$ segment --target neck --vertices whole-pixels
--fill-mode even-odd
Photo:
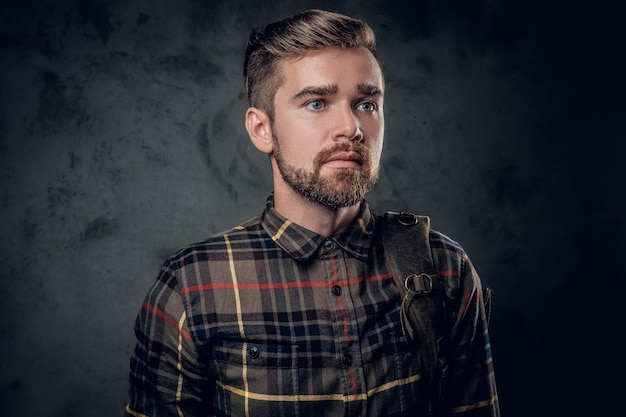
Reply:
[[[274,207],[279,214],[291,221],[307,229],[326,237],[335,236],[342,232],[355,220],[359,213],[360,209],[360,204],[352,206],[333,209],[311,201],[291,189],[279,191],[275,189],[274,196]]]

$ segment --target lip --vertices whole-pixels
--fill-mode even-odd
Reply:
[[[357,168],[361,166],[363,161],[361,156],[356,152],[341,152],[332,156],[326,160],[324,164],[334,167],[345,168]]]

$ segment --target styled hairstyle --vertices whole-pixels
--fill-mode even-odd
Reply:
[[[371,28],[364,22],[341,14],[319,10],[308,10],[284,19],[253,30],[248,41],[244,64],[245,89],[250,106],[264,110],[269,116],[272,121],[274,117],[274,109],[273,102],[276,91],[283,82],[283,77],[278,64],[281,59],[303,56],[308,52],[328,47],[337,47],[354,49],[359,48],[365,48],[371,52],[376,60],[375,35]]]

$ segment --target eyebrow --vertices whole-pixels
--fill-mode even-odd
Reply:
[[[361,95],[366,97],[373,96],[382,96],[383,94],[382,90],[378,87],[373,85],[367,84],[357,84],[356,87],[357,92]]]
[[[337,94],[339,90],[337,85],[326,85],[322,86],[314,86],[306,87],[301,90],[292,97],[291,102],[296,101],[308,96],[327,96]],[[365,97],[378,96],[382,96],[383,94],[382,90],[376,86],[368,84],[357,84],[355,87],[357,93]]]
[[[316,86],[306,87],[301,90],[292,97],[290,101],[296,101],[304,97],[311,96],[327,96],[337,94],[339,88],[335,85],[326,85],[324,86]]]

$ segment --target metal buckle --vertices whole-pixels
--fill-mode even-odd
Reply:
[[[414,294],[429,293],[433,290],[433,281],[432,277],[425,273],[421,273],[419,274],[411,274],[406,277],[404,283],[405,287],[407,291]],[[413,285],[411,286],[411,282]]]

